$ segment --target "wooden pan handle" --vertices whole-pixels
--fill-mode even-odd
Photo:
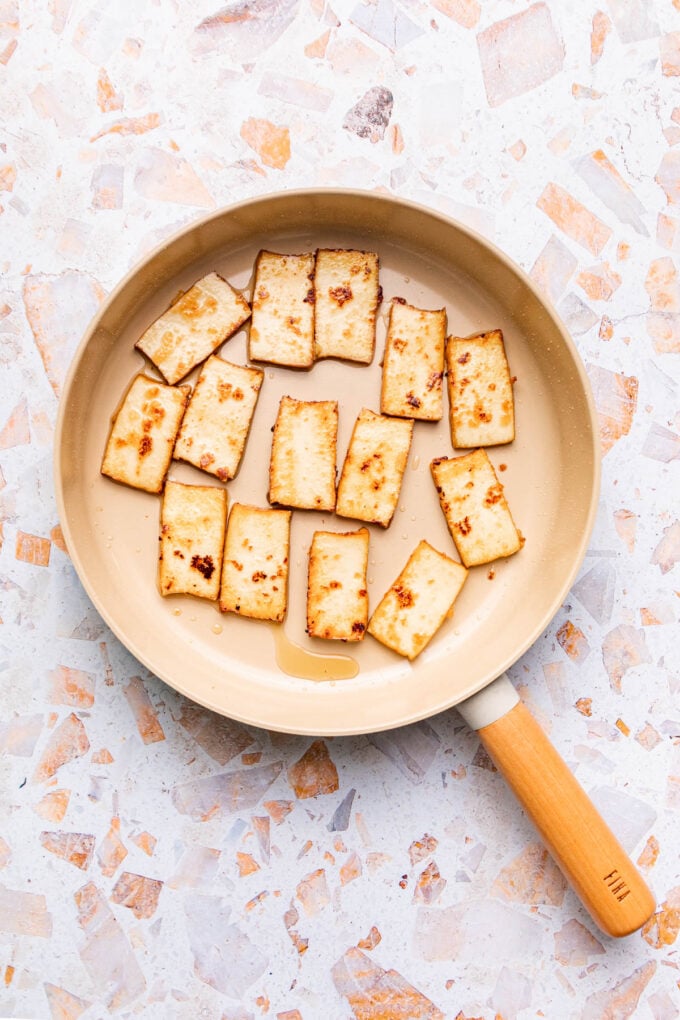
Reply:
[[[655,901],[648,887],[613,834],[536,721],[524,705],[520,701],[497,720],[480,728],[478,732],[493,761],[504,776],[529,815],[558,864],[597,923],[607,934],[618,937],[632,933],[647,921],[655,909]]]

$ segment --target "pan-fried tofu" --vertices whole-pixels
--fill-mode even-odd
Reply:
[[[173,448],[191,390],[190,386],[174,387],[166,385],[141,373],[133,380],[114,419],[101,467],[102,474],[131,487],[154,493],[162,490],[171,459]]]
[[[307,633],[312,637],[349,641],[362,641],[368,622],[368,597],[366,576],[368,560],[369,534],[367,529],[362,528],[357,531],[346,533],[335,533],[320,531],[314,532],[309,558],[307,605]]]
[[[315,253],[290,255],[261,251],[257,258],[252,300],[252,317],[249,340],[249,358],[254,361],[267,362],[283,366],[302,368],[310,367],[314,360],[314,277]]]
[[[216,601],[219,593],[227,509],[227,491],[217,486],[188,485],[169,480],[165,487],[161,509],[159,572],[159,582],[161,595],[189,594]]]
[[[185,461],[225,481],[234,477],[238,470],[254,412],[264,373],[258,369],[231,364],[216,356],[211,356],[204,365],[193,392],[182,423],[173,454],[175,459]]]
[[[145,332],[135,345],[155,364],[169,384],[173,384],[185,377],[195,366],[205,360],[224,341],[233,335],[250,316],[250,307],[242,295],[231,287],[229,283],[213,272],[201,279],[175,301]]]
[[[425,310],[409,305],[403,298],[394,298],[391,305],[382,374],[381,410],[383,414],[422,420],[439,421],[443,414],[443,391],[444,351],[446,327],[446,309]]]
[[[291,511],[265,509],[234,503],[229,518],[225,547],[220,595],[220,608],[222,612],[230,612],[251,618],[282,622],[286,614]]]
[[[514,438],[514,407],[512,383],[501,330],[493,330],[467,338],[448,336],[446,343],[446,357],[450,424],[452,444],[455,448],[475,448],[510,443]]]
[[[368,364],[372,361],[375,347],[376,313],[380,299],[379,276],[379,260],[377,254],[363,251],[321,249],[317,251],[314,282],[315,300],[315,339],[314,350],[316,359],[332,357]]]
[[[412,553],[405,567],[387,592],[374,612],[369,623],[368,632],[382,643],[411,661],[422,651],[453,610],[453,605],[466,579],[467,571],[464,566],[438,551],[423,539]]]
[[[362,409],[356,421],[338,486],[336,512],[339,516],[352,518],[388,527],[392,519],[398,500],[413,433],[413,421],[379,415],[368,409]]]
[[[516,553],[524,542],[516,528],[501,485],[485,450],[479,449],[458,458],[439,458],[432,461],[431,470],[448,527],[464,564],[468,567],[487,563]]]
[[[272,505],[295,508],[333,511],[336,499],[336,455],[338,416],[338,404],[334,401],[298,401],[285,395],[281,400],[273,434],[270,467],[269,501]]]

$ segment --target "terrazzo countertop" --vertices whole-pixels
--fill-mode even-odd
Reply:
[[[478,0],[252,0],[219,6],[219,0],[0,0],[0,620],[2,820],[0,827],[0,1015],[16,1018],[136,1017],[219,1020],[416,1020],[420,1018],[674,1020],[679,1016],[680,673],[678,660],[680,255],[680,8],[678,0],[574,1]],[[586,363],[597,406],[604,459],[600,512],[580,577],[550,627],[510,675],[649,881],[659,910],[642,931],[617,943],[599,933],[554,866],[488,758],[455,710],[395,732],[335,740],[284,736],[238,725],[191,704],[144,670],[109,632],[81,589],[59,529],[53,491],[53,433],[60,390],[77,341],[105,295],[140,257],[193,218],[236,200],[284,188],[331,185],[385,191],[417,201],[471,225],[506,251],[556,304]]]

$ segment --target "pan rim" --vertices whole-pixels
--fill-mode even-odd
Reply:
[[[601,455],[597,412],[588,376],[577,347],[549,298],[540,293],[528,274],[497,246],[477,231],[446,214],[411,200],[361,189],[339,188],[304,188],[268,192],[227,205],[192,220],[168,237],[135,263],[104,300],[88,325],[74,353],[61,389],[54,438],[54,481],[57,510],[68,554],[82,586],[104,622],[128,651],[154,675],[190,700],[222,715],[228,715],[215,701],[197,696],[190,687],[153,665],[135,640],[131,640],[109,611],[92,581],[71,530],[61,467],[61,453],[70,395],[82,360],[91,340],[110,307],[143,269],[187,234],[240,209],[283,198],[303,202],[319,196],[329,198],[340,196],[384,203],[396,208],[406,208],[456,230],[484,249],[529,290],[537,304],[546,312],[570,355],[586,403],[592,456],[592,478],[585,522],[571,565],[556,593],[527,635],[499,665],[467,688],[461,696],[459,691],[435,704],[391,718],[379,727],[356,725],[315,727],[286,725],[264,720],[259,712],[239,711],[240,706],[229,706],[228,717],[245,724],[289,734],[328,736],[351,736],[390,730],[432,717],[455,706],[485,688],[514,664],[537,640],[554,618],[571,587],[584,561],[598,510],[601,479]]]

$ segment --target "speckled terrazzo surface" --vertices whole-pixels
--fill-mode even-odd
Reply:
[[[0,717],[0,1016],[91,1020],[108,1015],[213,1020],[392,1020],[427,1018],[673,1019],[680,1015],[680,721],[678,660],[680,251],[680,5],[677,0],[579,0],[573,4],[456,0],[326,4],[321,0],[232,3],[168,0],[0,0],[0,663],[2,690]],[[571,594],[545,634],[511,672],[512,678],[648,879],[659,911],[643,931],[617,944],[600,935],[547,857],[507,789],[455,711],[389,734],[319,742],[244,728],[191,705],[142,669],[104,627],[79,585],[61,538],[53,496],[52,442],[59,392],[76,343],[98,304],[140,256],[197,215],[251,195],[304,185],[381,189],[447,212],[483,232],[526,269],[556,304],[587,365],[598,408],[604,457],[601,507],[588,556]]]

